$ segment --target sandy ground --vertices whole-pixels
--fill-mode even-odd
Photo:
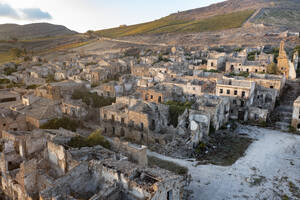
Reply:
[[[197,166],[197,162],[193,162],[185,160],[175,159],[163,156],[156,153],[150,152],[147,154],[177,163],[188,168],[192,177],[192,181],[187,189],[194,191],[189,199],[202,200],[245,199],[269,199],[280,200],[284,197],[290,197],[287,199],[300,199],[300,136],[298,136],[282,132],[250,126],[239,126],[236,131],[239,133],[248,135],[255,140],[249,147],[246,152],[244,157],[242,157],[232,166],[226,167],[211,165],[201,165]]]

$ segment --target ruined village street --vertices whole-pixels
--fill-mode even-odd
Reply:
[[[272,199],[276,200],[287,199],[300,199],[300,136],[295,135],[273,130],[266,129],[252,126],[240,126],[235,131],[241,134],[246,134],[255,140],[249,147],[246,152],[244,157],[240,158],[236,163],[231,166],[227,167],[211,165],[197,165],[197,161],[194,162],[167,157],[151,152],[147,154],[158,157],[161,159],[168,160],[187,167],[192,177],[192,181],[187,189],[194,191],[189,199],[202,200],[245,199]]]

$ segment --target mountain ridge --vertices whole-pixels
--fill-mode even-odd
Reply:
[[[33,39],[46,37],[50,37],[66,35],[70,35],[77,34],[77,32],[73,31],[62,25],[58,25],[47,23],[32,23],[30,24],[21,25],[15,24],[0,24],[0,40],[10,40],[15,38],[20,40]]]

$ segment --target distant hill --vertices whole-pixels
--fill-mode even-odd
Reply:
[[[122,26],[115,28],[97,31],[99,36],[110,37],[120,37],[136,35],[163,34],[161,33],[194,33],[212,31],[218,31],[242,27],[245,22],[248,22],[252,24],[263,24],[269,26],[277,26],[287,28],[294,31],[300,31],[300,0],[229,0],[201,8],[175,13],[163,18],[151,22],[128,26]]]
[[[16,38],[20,40],[23,39],[33,39],[38,38],[49,37],[65,35],[69,35],[76,34],[76,32],[69,29],[63,26],[59,25],[55,25],[47,23],[34,23],[32,24],[23,25],[11,24],[4,24],[0,25],[0,40],[11,40],[12,38]]]

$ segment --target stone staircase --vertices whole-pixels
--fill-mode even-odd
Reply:
[[[280,99],[280,103],[274,110],[271,114],[270,117],[270,121],[273,126],[284,131],[288,131],[291,124],[292,119],[293,107],[293,103],[297,98],[300,94],[300,83],[299,79],[294,81],[287,81],[285,88],[283,90],[283,94],[282,94]]]

